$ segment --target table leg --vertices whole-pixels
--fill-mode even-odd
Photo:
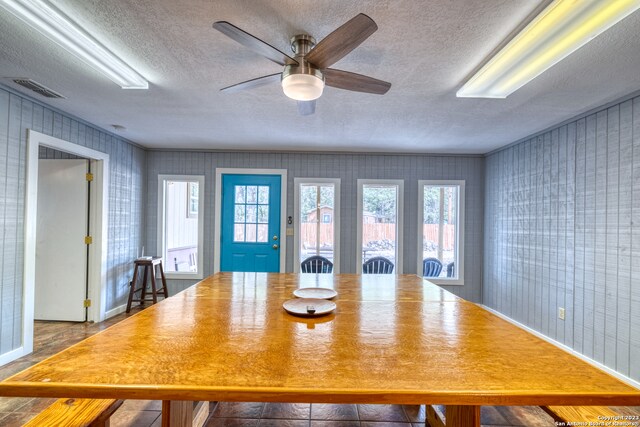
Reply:
[[[201,401],[197,402],[193,410],[193,419],[192,423],[193,427],[200,427],[204,425],[210,414],[209,410],[209,406],[210,406],[208,401]]]
[[[445,427],[445,418],[440,409],[432,405],[425,405],[426,413],[426,419],[428,427]]]
[[[447,405],[445,411],[446,427],[480,427],[480,406],[458,405]]]
[[[177,401],[163,401],[162,408],[162,427],[199,427],[203,426],[209,415],[209,402]]]

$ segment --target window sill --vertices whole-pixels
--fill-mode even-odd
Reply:
[[[164,272],[165,276],[166,279],[179,280],[199,280],[203,279],[203,274],[201,273],[183,272]]]
[[[430,282],[436,285],[441,286],[464,286],[464,280],[462,279],[454,279],[436,278],[432,278],[422,277],[422,279]]]

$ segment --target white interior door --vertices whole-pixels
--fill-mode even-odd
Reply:
[[[86,309],[83,304],[86,297],[87,269],[87,247],[84,241],[87,232],[88,192],[86,177],[88,160],[65,159],[39,159],[38,164],[38,189],[37,212],[36,250],[35,301],[35,319],[42,320],[86,321]]]

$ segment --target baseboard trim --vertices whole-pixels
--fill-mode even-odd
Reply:
[[[25,350],[24,346],[22,346],[18,348],[10,351],[1,355],[0,356],[0,366],[2,366],[19,358],[27,354],[28,354]]]
[[[636,381],[580,353],[570,347],[555,340],[521,323],[493,309],[482,304],[476,304],[479,306],[501,318],[542,339],[584,361],[604,371],[622,381],[636,388],[640,389],[640,382]]]
[[[117,315],[126,311],[126,304],[122,304],[124,305],[119,306],[107,311],[105,314],[105,319],[107,319]]]

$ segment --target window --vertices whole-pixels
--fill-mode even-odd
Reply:
[[[404,184],[403,180],[374,180],[358,179],[358,212],[357,233],[358,237],[357,244],[357,271],[361,273],[363,263],[375,257],[384,257],[394,264],[393,274],[402,274],[402,243],[403,221],[403,204]]]
[[[200,203],[200,195],[204,194],[204,176],[159,175],[158,198],[158,251],[163,258],[163,268],[167,278],[199,279],[203,277],[202,259],[203,223],[203,215],[201,215],[202,203]]]
[[[339,235],[340,223],[339,219],[340,203],[340,179],[320,178],[295,178],[295,234],[295,247],[294,254],[296,261],[294,271],[299,272],[301,262],[310,257],[316,255],[326,258],[333,263],[333,273],[339,273]]]
[[[418,243],[418,273],[425,276],[429,276],[432,281],[438,284],[451,285],[462,285],[464,261],[463,255],[464,207],[464,181],[419,181],[419,198],[421,202],[418,214],[418,226],[422,236]],[[426,266],[429,271],[423,271],[426,259]]]
[[[263,243],[268,241],[269,199],[269,186],[256,186],[236,185],[234,188],[234,242],[254,242]]]

